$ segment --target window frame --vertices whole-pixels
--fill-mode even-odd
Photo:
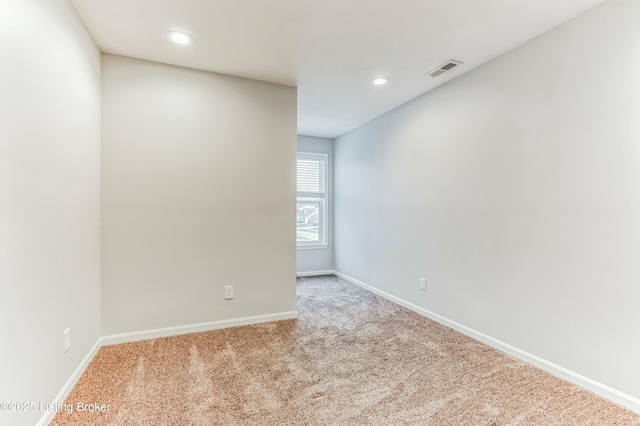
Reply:
[[[329,226],[328,221],[328,193],[329,189],[328,174],[329,165],[328,164],[329,158],[328,154],[322,153],[298,151],[296,158],[296,209],[299,202],[320,202],[318,229],[319,241],[298,241],[297,236],[297,224],[296,227],[296,243],[297,249],[324,249],[328,248],[328,230]],[[315,161],[321,161],[324,166],[324,193],[297,192],[297,164],[299,159]]]

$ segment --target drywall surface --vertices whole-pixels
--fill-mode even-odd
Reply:
[[[333,145],[334,141],[331,139],[299,135],[297,141],[297,147],[298,151],[303,152],[322,153],[328,155],[327,202],[328,234],[328,247],[320,249],[297,249],[297,256],[296,271],[299,273],[333,270],[333,258],[334,254],[333,243],[333,172],[334,168],[333,163]]]
[[[104,54],[103,62],[102,229],[102,331],[105,335],[295,311],[295,252],[296,89],[289,87]],[[234,300],[224,300],[224,286],[235,286]]]
[[[0,425],[33,425],[43,416],[42,407],[52,402],[99,338],[100,234],[99,229],[101,68],[99,51],[68,0],[3,0],[0,4],[0,187],[0,372],[0,402],[38,403],[26,412],[9,412],[0,410]],[[63,352],[63,332],[68,326],[71,330],[71,348]]]
[[[639,399],[640,395],[640,175],[640,1],[610,0],[493,61],[338,138],[335,143],[335,269],[386,292],[500,340]],[[419,290],[419,277],[427,277],[427,292]]]

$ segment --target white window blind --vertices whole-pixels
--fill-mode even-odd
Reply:
[[[306,158],[299,154],[297,161],[297,192],[320,194],[325,194],[325,183],[326,179],[325,175],[326,171],[326,163],[324,159],[316,158]]]

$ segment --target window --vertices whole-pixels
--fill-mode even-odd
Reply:
[[[327,248],[327,217],[326,213],[327,165],[327,155],[323,154],[299,152],[297,156],[297,212],[296,216],[297,238],[297,248]]]

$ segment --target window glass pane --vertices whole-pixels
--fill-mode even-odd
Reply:
[[[320,202],[309,201],[309,202],[299,202],[297,204],[297,242],[316,242],[320,241],[319,227],[321,206]]]

